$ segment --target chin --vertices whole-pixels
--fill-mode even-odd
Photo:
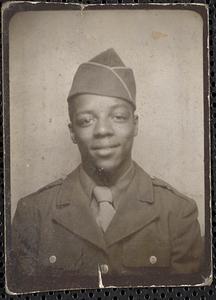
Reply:
[[[112,173],[116,171],[118,168],[119,166],[120,165],[113,162],[106,161],[104,162],[96,162],[95,165],[96,169],[106,173]]]

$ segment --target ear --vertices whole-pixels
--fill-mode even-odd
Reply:
[[[138,115],[134,115],[134,136],[137,136],[138,132],[138,123],[139,119]]]
[[[70,133],[71,138],[74,144],[77,144],[77,140],[75,134],[73,130],[73,127],[72,123],[69,123],[68,126]]]

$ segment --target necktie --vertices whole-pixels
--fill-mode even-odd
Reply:
[[[98,213],[96,219],[96,220],[98,224],[103,230],[105,232],[109,225],[115,213],[115,210],[112,204],[112,194],[111,190],[107,187],[103,186],[96,186],[93,191],[94,196],[98,204]]]

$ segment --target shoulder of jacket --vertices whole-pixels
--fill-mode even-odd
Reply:
[[[150,177],[152,178],[152,182],[154,186],[156,186],[164,188],[169,190],[173,190],[173,187],[171,185],[164,181],[156,177]]]
[[[159,196],[160,194],[160,199],[165,201],[167,207],[174,209],[175,213],[178,212],[184,216],[185,216],[189,215],[193,213],[197,214],[197,205],[195,200],[183,194],[166,182],[162,180],[155,177],[152,180],[153,186],[160,189]]]
[[[43,210],[45,207],[49,207],[50,202],[54,199],[55,199],[55,194],[59,193],[58,192],[58,189],[61,185],[64,180],[63,179],[59,179],[43,187],[32,193],[25,196],[18,201],[17,208],[19,211],[25,209],[35,210],[35,208],[40,208],[41,206]]]
[[[42,199],[44,194],[45,198],[46,198],[46,192],[49,192],[47,193],[54,191],[52,192],[56,191],[56,188],[60,187],[62,184],[64,180],[65,179],[59,179],[55,181],[48,184],[43,187],[40,188],[36,191],[20,199],[19,202],[21,204],[27,205],[28,203],[30,206],[30,203],[35,202],[34,200],[39,197],[40,198]]]
[[[44,191],[52,189],[56,187],[61,186],[64,180],[64,178],[61,178],[57,180],[53,182],[52,182],[45,186],[37,190],[35,193],[40,193]]]
[[[191,198],[186,196],[180,192],[175,188],[166,182],[156,177],[152,177],[152,182],[153,186],[158,187],[165,190],[169,191],[175,195],[176,196],[180,198],[185,198],[183,199],[190,201],[194,201]]]

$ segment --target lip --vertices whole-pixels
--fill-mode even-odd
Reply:
[[[96,146],[92,147],[92,150],[106,150],[113,149],[119,147],[119,144],[115,144],[117,145],[112,145],[100,146]]]
[[[110,146],[102,146],[98,147],[100,146],[94,147],[92,148],[94,152],[95,152],[97,156],[102,157],[108,157],[112,156],[115,152],[116,148],[120,147],[118,146],[120,145],[112,145]]]

